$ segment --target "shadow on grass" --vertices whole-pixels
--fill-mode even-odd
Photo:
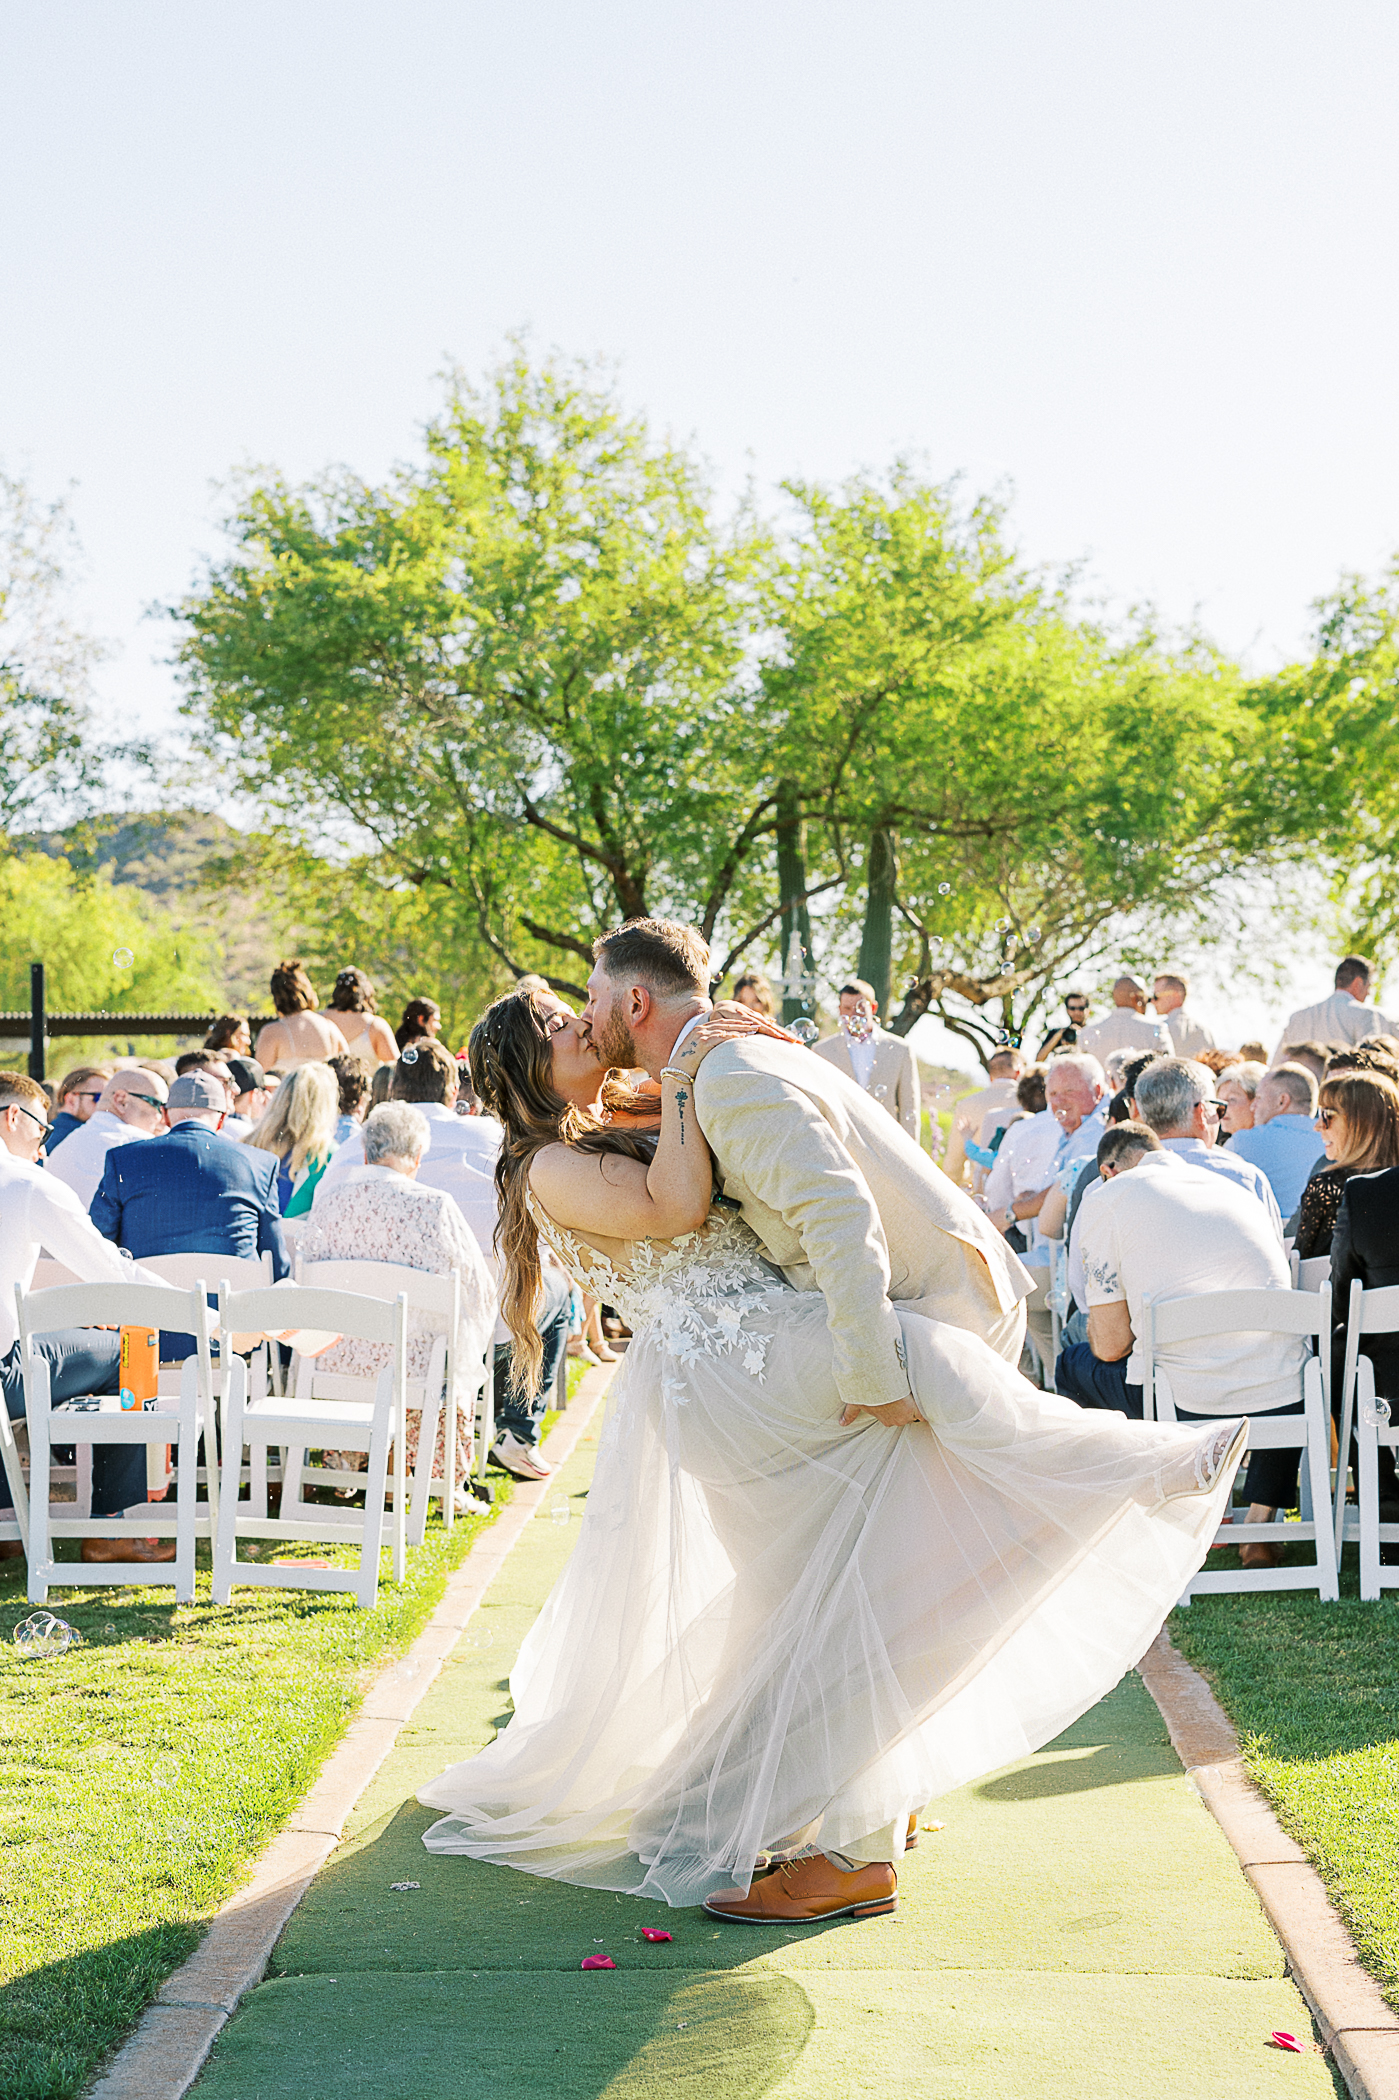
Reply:
[[[84,2091],[92,2079],[94,2063],[115,2047],[171,1971],[187,1959],[202,1935],[200,1925],[170,1922],[77,1953],[28,1972],[0,1987],[0,2100],[61,2100]]]

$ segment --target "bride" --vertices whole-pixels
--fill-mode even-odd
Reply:
[[[1246,1441],[1245,1425],[1145,1425],[1038,1392],[977,1336],[897,1307],[918,1422],[894,1428],[838,1399],[822,1295],[791,1289],[713,1186],[710,1154],[693,1115],[693,1072],[719,1041],[771,1027],[745,1011],[719,1009],[665,1069],[655,1136],[599,1114],[599,1062],[585,1027],[550,995],[518,991],[493,1005],[470,1038],[471,1082],[505,1129],[497,1170],[505,1314],[526,1379],[540,1346],[531,1316],[544,1242],[587,1290],[621,1311],[634,1335],[611,1392],[587,1509],[575,1550],[523,1646],[511,1678],[514,1718],[491,1745],[421,1789],[419,1800],[444,1812],[423,1838],[427,1848],[754,1922],[878,1914],[896,1907],[896,1864],[925,1802],[1039,1748],[1100,1699],[1141,1656],[1208,1549]]]

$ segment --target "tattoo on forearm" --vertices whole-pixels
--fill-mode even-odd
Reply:
[[[684,1109],[689,1096],[688,1091],[682,1087],[677,1089],[676,1096],[676,1102],[679,1115],[680,1133],[680,1141],[683,1147],[686,1142]]]

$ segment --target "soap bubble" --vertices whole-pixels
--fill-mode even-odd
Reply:
[[[952,883],[944,881],[938,885],[938,894],[941,896],[946,896],[950,894],[952,890]]]
[[[567,1525],[571,1519],[571,1507],[567,1499],[559,1497],[550,1505],[550,1513],[551,1519],[555,1525]]]
[[[995,921],[995,930],[999,933],[1003,934],[1009,932],[1011,928],[1011,919],[1003,917]]]
[[[916,975],[909,975],[903,980],[902,990],[905,995],[911,993],[917,989],[920,981]]]
[[[1010,1040],[1009,1031],[1002,1029],[998,1031],[996,1039],[998,1044],[1005,1045],[1009,1044]]]
[[[1022,1046],[1022,1035],[1013,1032],[1009,1037],[1009,1041],[1010,1047],[1017,1049]]]
[[[886,1100],[888,1095],[888,1089],[886,1085],[879,1085],[873,1089],[875,1099],[882,1101]]]
[[[803,1017],[790,1024],[790,1032],[799,1042],[808,1047],[813,1046],[819,1039],[819,1030],[813,1021],[808,1018]]]
[[[120,970],[130,969],[134,964],[135,958],[134,951],[128,947],[119,947],[113,951],[112,959],[113,965]]]
[[[410,1681],[418,1676],[420,1668],[419,1663],[406,1657],[396,1665],[394,1672],[395,1679],[399,1681]]]
[[[163,1788],[173,1785],[180,1776],[180,1760],[174,1754],[166,1754],[155,1761],[149,1772],[149,1781],[154,1787]]]
[[[418,1060],[418,1050],[411,1044],[401,1052],[401,1062],[406,1065],[415,1065]]]
[[[1368,1428],[1377,1429],[1389,1426],[1391,1418],[1391,1407],[1388,1399],[1378,1395],[1373,1398],[1362,1401],[1359,1411],[1362,1423]]]
[[[1028,929],[1027,936],[1027,940],[1031,943],[1038,943],[1042,937],[1042,929],[1038,926],[1033,926]]]
[[[490,1648],[493,1643],[493,1632],[487,1627],[476,1627],[468,1630],[463,1639],[463,1645],[472,1649],[483,1650]]]
[[[13,1644],[20,1660],[51,1659],[83,1644],[82,1636],[71,1625],[47,1611],[37,1611],[16,1625],[13,1631]]]
[[[876,1022],[875,1013],[867,1001],[858,1000],[853,1014],[841,1016],[840,1029],[849,1038],[861,1042],[867,1042],[874,1033]]]

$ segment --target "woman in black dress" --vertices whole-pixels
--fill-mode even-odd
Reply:
[[[1316,1170],[1306,1185],[1297,1211],[1295,1249],[1300,1261],[1329,1254],[1343,1187],[1352,1176],[1399,1166],[1399,1088],[1378,1071],[1344,1070],[1327,1077],[1320,1089],[1316,1125],[1326,1153],[1327,1165]]]

